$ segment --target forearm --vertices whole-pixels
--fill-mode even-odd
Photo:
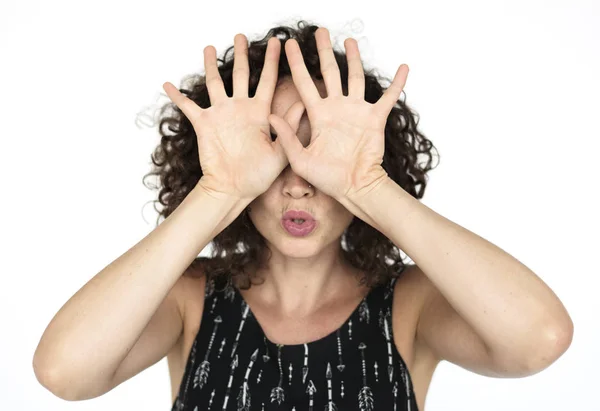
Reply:
[[[531,270],[505,251],[472,232],[438,214],[407,193],[392,180],[387,180],[368,195],[353,201],[353,206],[358,208],[376,224],[378,229],[409,256],[421,269],[455,309],[474,329],[491,350],[495,351],[500,355],[519,352],[525,355],[535,348],[536,343],[548,345],[561,337],[560,333],[571,320],[565,308],[550,288]]]
[[[234,219],[247,204],[233,199],[216,199],[197,187],[190,193],[173,213],[144,238],[98,273],[69,299],[54,317],[44,332],[34,355],[34,369],[41,372],[55,372],[71,381],[78,381],[77,376],[85,376],[86,380],[101,380],[113,374],[139,337],[159,306],[183,272],[208,243]]]

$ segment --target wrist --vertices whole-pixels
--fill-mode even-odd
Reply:
[[[217,201],[221,201],[227,204],[231,204],[232,206],[236,204],[245,204],[244,207],[254,200],[250,198],[246,198],[214,188],[219,186],[219,184],[215,184],[209,181],[202,177],[196,184],[192,191],[196,192],[200,192],[204,195],[212,198]]]
[[[222,231],[238,217],[251,202],[251,199],[244,199],[224,193],[210,189],[202,184],[198,183],[189,194],[185,201],[189,198],[192,203],[197,205],[202,212],[212,215],[214,221],[219,221],[213,233],[213,237]]]
[[[368,183],[364,185],[359,189],[355,190],[351,190],[342,200],[337,200],[343,203],[351,203],[356,206],[361,207],[367,200],[377,196],[378,192],[385,188],[385,186],[391,183],[395,184],[395,182],[389,177],[385,171],[378,177],[373,179]]]

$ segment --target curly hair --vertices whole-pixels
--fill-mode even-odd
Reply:
[[[155,209],[158,213],[157,226],[161,217],[167,218],[179,205],[203,176],[199,159],[196,134],[190,121],[174,103],[168,102],[160,108],[158,129],[161,139],[151,156],[154,168],[142,178],[146,188],[159,189],[158,199],[153,201]],[[437,151],[433,145],[417,128],[419,117],[404,101],[399,100],[390,111],[385,127],[385,150],[382,165],[388,176],[412,196],[420,200],[423,196],[427,181],[426,173],[432,169],[433,154]],[[207,279],[220,277],[244,289],[251,288],[253,273],[246,272],[250,263],[256,263],[262,268],[270,256],[267,244],[250,219],[246,209],[228,226],[211,241],[212,257],[196,257],[182,275],[206,275]],[[366,273],[360,282],[372,287],[392,278],[398,278],[405,267],[400,249],[381,233],[356,216],[340,238],[344,257],[350,264]],[[296,26],[278,26],[270,29],[263,39],[248,42],[249,84],[248,96],[252,97],[255,93],[264,63],[268,39],[275,36],[281,41],[281,52],[278,67],[278,82],[291,77],[291,71],[285,53],[284,42],[291,38],[297,40],[308,71],[314,79],[321,80],[320,64],[314,34],[318,27],[300,19]],[[202,108],[208,108],[210,104],[209,94],[205,82],[205,76],[195,74],[183,79],[180,91]],[[386,90],[381,83],[391,83],[391,79],[376,74],[375,70],[365,70],[365,100],[371,103],[377,102]],[[228,97],[233,95],[233,83],[232,79],[234,46],[230,46],[221,58],[217,58],[218,68]],[[347,95],[348,66],[345,54],[334,48],[334,53],[340,72],[344,95]],[[146,178],[155,174],[159,180],[159,186],[146,185]],[[417,163],[419,153],[426,158],[423,163]],[[162,210],[156,209],[157,201],[163,206]],[[202,265],[202,270],[195,270],[197,264]]]

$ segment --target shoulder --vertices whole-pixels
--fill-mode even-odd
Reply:
[[[401,323],[405,326],[407,322],[415,325],[421,310],[431,291],[431,283],[418,266],[411,264],[407,264],[401,275],[394,283],[392,315],[397,314],[394,319],[394,323]]]
[[[392,324],[394,343],[410,374],[419,409],[423,409],[426,396],[435,370],[440,360],[435,357],[429,347],[421,342],[417,334],[418,326],[424,306],[430,299],[434,290],[433,285],[419,267],[413,264],[406,266],[400,277],[395,281],[393,293],[392,312]]]
[[[206,284],[206,277],[201,271],[196,268],[188,268],[177,280],[170,293],[175,300],[180,311],[183,323],[183,331],[179,342],[173,349],[171,354],[177,357],[186,354],[187,346],[195,334],[199,329],[201,319],[203,314]]]
[[[204,305],[205,295],[207,284],[207,277],[203,271],[199,268],[189,268],[178,280],[178,285],[180,289],[178,293],[179,304],[182,310],[185,326],[187,327],[192,324],[197,325],[202,315]]]
[[[172,290],[172,295],[176,300],[182,316],[183,322],[183,331],[179,340],[172,348],[167,356],[167,360],[171,383],[172,400],[174,402],[181,383],[190,351],[197,332],[198,332],[203,313],[206,282],[206,276],[195,269],[188,269],[183,275],[179,277]]]
[[[407,264],[400,277],[395,281],[393,294],[392,311],[392,325],[395,344],[407,364],[412,364],[426,356],[426,347],[422,346],[417,336],[417,328],[423,307],[434,291],[433,285],[417,265],[411,264]]]

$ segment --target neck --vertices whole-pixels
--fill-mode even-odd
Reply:
[[[260,284],[252,285],[251,289],[243,292],[252,292],[256,299],[260,300],[263,306],[276,308],[281,317],[292,317],[296,318],[309,317],[327,303],[343,298],[354,297],[365,293],[359,283],[362,273],[357,269],[351,266],[343,257],[341,248],[329,251],[323,250],[320,254],[306,258],[293,258],[274,252],[263,268],[258,269],[254,267],[250,270],[260,279]]]

